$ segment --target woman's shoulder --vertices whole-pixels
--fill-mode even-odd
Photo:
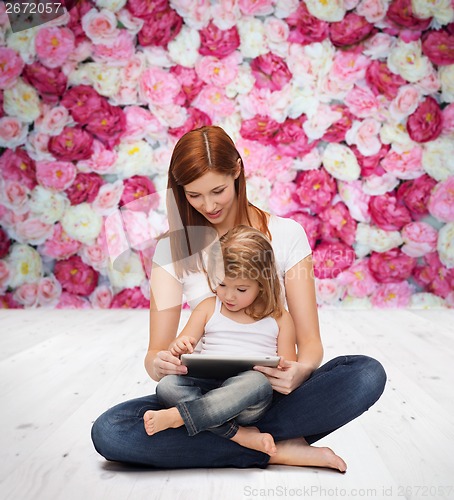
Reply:
[[[290,239],[295,238],[302,234],[305,234],[304,228],[298,222],[293,219],[279,216],[271,214],[269,220],[268,227],[273,238],[278,237],[285,235],[285,238],[279,240],[282,243],[284,243]]]

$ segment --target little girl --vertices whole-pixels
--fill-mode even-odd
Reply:
[[[235,355],[278,355],[287,360],[296,360],[294,326],[290,314],[283,306],[281,287],[275,265],[273,249],[268,239],[259,231],[247,226],[237,226],[220,238],[219,245],[214,245],[209,255],[207,275],[210,287],[217,296],[205,299],[195,308],[182,332],[168,348],[175,357],[192,351],[202,337],[202,354]],[[168,429],[185,425],[190,436],[207,430],[234,441],[240,445],[272,455],[276,453],[274,439],[270,434],[262,433],[255,427],[243,427],[258,421],[271,404],[273,390],[266,376],[256,370],[250,370],[224,380],[195,378],[185,375],[167,375],[158,383],[156,395],[168,409],[155,411],[150,410],[144,413],[145,431],[150,435]]]

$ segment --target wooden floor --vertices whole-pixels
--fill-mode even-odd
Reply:
[[[362,353],[378,358],[384,365],[388,374],[388,384],[380,401],[360,418],[327,437],[319,443],[331,447],[346,460],[349,469],[345,475],[326,469],[271,466],[266,469],[219,469],[166,471],[140,470],[108,462],[96,453],[89,438],[92,421],[108,407],[123,400],[153,392],[155,385],[144,372],[143,359],[147,344],[148,311],[66,311],[26,310],[0,311],[0,498],[17,500],[180,499],[306,498],[435,499],[454,499],[454,310],[350,310],[320,309],[320,320],[325,349],[325,361],[340,354]]]

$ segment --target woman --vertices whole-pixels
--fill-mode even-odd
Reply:
[[[265,453],[241,447],[206,431],[190,438],[182,428],[171,429],[149,436],[145,432],[143,418],[145,411],[162,409],[155,395],[124,402],[108,410],[94,422],[92,436],[96,450],[107,459],[164,468],[213,467],[262,467],[268,464],[299,465],[307,464],[315,450],[310,445],[360,415],[377,401],[384,389],[386,374],[380,362],[365,356],[340,356],[319,367],[323,357],[323,349],[320,337],[310,247],[302,227],[294,221],[270,215],[249,203],[247,199],[243,162],[230,137],[219,127],[210,126],[191,131],[183,136],[176,145],[170,163],[168,184],[174,199],[168,198],[169,237],[161,240],[156,250],[151,278],[150,323],[150,340],[145,362],[146,371],[156,381],[169,374],[186,374],[186,368],[166,349],[176,337],[184,294],[192,309],[205,298],[212,295],[203,271],[203,259],[199,255],[214,232],[220,237],[236,225],[243,224],[256,228],[268,236],[272,243],[281,282],[284,287],[287,305],[295,326],[298,351],[298,360],[280,362],[284,369],[255,367],[267,376],[275,392],[272,406],[255,425],[262,432],[272,434],[276,442],[276,453],[271,457]],[[333,452],[327,448],[325,457],[317,465],[336,467],[329,462]],[[190,228],[206,229],[191,239]]]

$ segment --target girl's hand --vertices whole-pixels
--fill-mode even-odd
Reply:
[[[168,351],[159,351],[156,355],[153,361],[153,367],[158,381],[166,375],[183,375],[187,373],[187,367],[182,365],[179,357],[174,356],[171,352],[167,350]]]
[[[185,336],[181,336],[174,341],[170,346],[169,350],[172,355],[178,357],[182,355],[182,354],[191,353],[194,351],[194,345],[196,344],[196,340],[192,337]]]
[[[274,390],[285,395],[289,394],[298,387],[306,380],[308,379],[312,372],[311,368],[296,361],[287,361],[282,356],[278,367],[274,368],[259,366],[254,366],[254,369],[263,373],[268,379]]]

